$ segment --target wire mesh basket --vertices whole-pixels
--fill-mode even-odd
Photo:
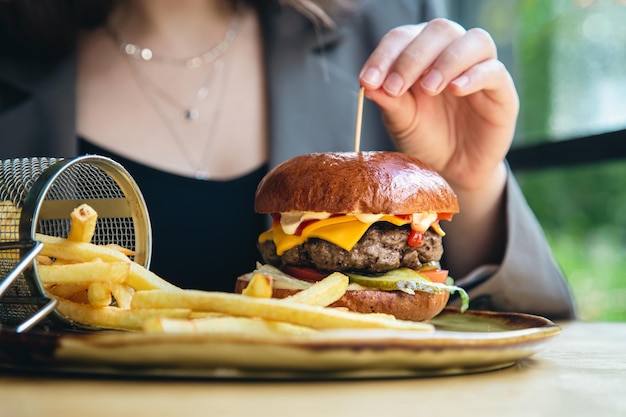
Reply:
[[[34,261],[44,245],[36,240],[37,233],[66,238],[70,227],[70,212],[84,202],[96,210],[98,214],[97,226],[92,242],[96,244],[116,244],[134,251],[133,260],[143,266],[149,267],[152,243],[150,221],[145,202],[136,183],[127,171],[118,163],[106,157],[95,155],[88,155],[71,159],[59,159],[41,157],[3,160],[0,170],[0,327],[15,327],[15,332],[23,332],[37,325],[65,327],[71,324],[55,311],[56,301],[47,296],[38,277]]]

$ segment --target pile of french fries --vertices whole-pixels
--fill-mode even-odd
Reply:
[[[354,328],[369,328],[424,331],[433,331],[431,324],[399,320],[390,315],[357,313],[328,306],[341,297],[348,288],[348,277],[339,273],[332,274],[307,289],[287,298],[272,299],[272,277],[256,272],[242,294],[184,289],[175,286],[131,260],[132,251],[115,245],[98,245],[91,243],[97,225],[97,213],[89,206],[83,204],[72,211],[70,228],[67,239],[39,234],[35,237],[45,245],[36,262],[36,270],[40,281],[48,294],[58,300],[57,312],[72,322],[88,327],[151,332],[182,333],[233,333],[271,335],[301,335],[333,329]]]

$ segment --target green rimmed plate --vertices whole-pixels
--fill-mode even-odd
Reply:
[[[25,371],[48,372],[136,377],[219,378],[248,379],[304,379],[414,377],[472,373],[505,368],[540,351],[562,331],[559,326],[542,317],[524,314],[469,311],[463,314],[453,309],[447,309],[432,321],[437,330],[429,333],[402,331],[370,330],[335,330],[313,335],[288,337],[262,337],[250,335],[151,334],[110,331],[34,331],[17,335],[6,329],[0,329],[0,367]]]

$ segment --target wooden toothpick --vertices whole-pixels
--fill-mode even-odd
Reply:
[[[354,142],[354,151],[359,153],[360,147],[360,142],[362,122],[362,118],[364,97],[364,89],[362,86],[359,91],[358,97],[357,110],[356,122]]]

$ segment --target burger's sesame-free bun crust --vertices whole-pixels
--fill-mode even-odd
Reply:
[[[442,291],[438,293],[433,293],[418,291],[413,295],[400,291],[366,290],[349,290],[338,300],[329,307],[344,307],[352,311],[363,313],[379,313],[392,314],[398,319],[416,321],[426,321],[436,316],[445,308],[450,295],[448,291]],[[272,298],[285,298],[298,292],[300,290],[273,288]],[[235,292],[241,293],[250,281],[243,276],[236,280]]]
[[[268,173],[258,185],[255,198],[255,211],[261,213],[279,213],[300,211],[340,213],[393,214],[407,214],[427,212],[448,213],[455,213],[459,211],[457,197],[449,185],[440,175],[412,156],[398,152],[375,151],[377,152],[339,152],[317,153],[298,156],[288,160],[277,166]]]

